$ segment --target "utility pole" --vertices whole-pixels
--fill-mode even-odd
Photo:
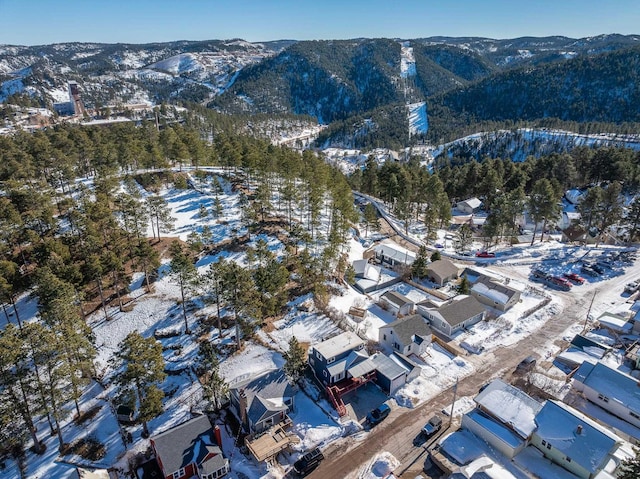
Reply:
[[[597,291],[597,289],[594,293],[590,304],[585,318],[585,321],[582,333],[585,333],[587,328],[590,313]]]

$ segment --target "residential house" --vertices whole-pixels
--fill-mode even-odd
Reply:
[[[596,319],[601,327],[610,331],[616,334],[631,334],[633,328],[633,324],[626,318],[620,315],[613,313],[608,312],[604,312]]]
[[[313,346],[309,349],[308,362],[319,382],[326,387],[351,377],[357,378],[375,370],[375,366],[371,362],[368,355],[364,350],[365,342],[354,333],[347,331]]]
[[[578,411],[560,402],[553,400],[548,400],[537,414],[535,420],[537,426],[531,437],[530,444],[542,452],[545,457],[582,479],[607,478],[615,477],[618,469],[622,462],[626,459],[634,457],[632,446],[616,435]]]
[[[370,263],[368,259],[363,259],[352,262],[355,274],[355,282],[354,287],[359,291],[364,294],[384,288],[388,287],[401,281],[400,275],[387,269],[384,269],[377,265]]]
[[[574,205],[576,205],[580,203],[584,197],[586,193],[587,192],[576,189],[570,189],[572,190],[567,190],[564,195],[565,199],[570,203]]]
[[[482,205],[482,201],[475,197],[459,202],[455,205],[457,210],[464,214],[474,214],[478,212]]]
[[[535,416],[543,408],[541,404],[519,389],[497,378],[484,388],[475,398],[476,408],[462,417],[462,427],[472,432],[506,456],[511,459],[525,448],[528,440],[536,427]]]
[[[581,219],[581,215],[579,212],[571,211],[563,211],[557,223],[557,227],[561,230],[563,230],[570,227],[570,226],[578,224],[579,220]]]
[[[448,259],[440,259],[428,264],[426,268],[427,277],[433,282],[442,287],[446,283],[459,277],[459,268]]]
[[[474,296],[460,295],[443,303],[439,304],[433,302],[429,300],[424,301],[417,304],[417,312],[428,320],[432,328],[444,335],[451,338],[455,333],[464,329],[484,319],[485,313],[485,308]]]
[[[600,362],[593,364],[585,361],[574,374],[573,388],[580,392],[590,401],[614,415],[635,426],[640,428],[640,382],[631,376]]]
[[[294,397],[297,390],[290,382],[282,369],[272,370],[241,380],[232,384],[229,389],[231,407],[245,430],[253,434],[262,432],[274,425],[287,419],[287,413],[294,410]]]
[[[557,366],[564,366],[568,371],[572,371],[579,367],[584,362],[595,363],[604,357],[607,352],[611,350],[611,347],[597,342],[590,338],[577,334],[572,340],[567,349],[556,356],[554,363]]]
[[[520,301],[521,293],[518,289],[509,286],[501,282],[497,279],[482,275],[478,279],[472,286],[470,290],[471,295],[484,304],[504,312],[511,308]]]
[[[150,442],[160,468],[165,479],[181,479],[195,477],[202,479],[215,479],[225,476],[229,471],[229,461],[224,456],[219,446],[214,440],[214,432],[207,416],[202,415],[192,419],[150,438]],[[219,436],[215,439],[220,440]]]
[[[409,316],[406,316],[379,328],[379,343],[389,350],[397,351],[405,355],[415,354],[419,356],[423,353],[431,342],[431,338],[432,334],[431,329],[423,317],[417,313]]]
[[[453,471],[449,478],[450,479],[516,479],[516,477],[503,467],[495,462],[486,455],[481,455],[481,456],[469,463]]]
[[[371,360],[375,366],[376,376],[375,381],[382,390],[389,395],[392,395],[395,391],[401,387],[407,382],[410,371],[403,364],[380,352],[371,355]]]
[[[409,266],[416,260],[416,254],[392,242],[390,243],[380,243],[372,248],[375,254],[375,259],[384,265],[388,265],[392,267],[403,266]]]
[[[380,298],[380,302],[382,307],[393,314],[399,317],[408,315],[413,313],[415,307],[415,303],[405,296],[395,291],[386,291]]]

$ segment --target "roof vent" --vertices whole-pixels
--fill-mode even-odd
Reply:
[[[583,431],[583,427],[582,425],[578,425],[577,428],[576,433],[577,435],[581,435]]]

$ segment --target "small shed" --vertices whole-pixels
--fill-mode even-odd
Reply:
[[[380,301],[387,310],[398,316],[404,316],[412,313],[416,304],[405,296],[395,291],[389,291],[380,296]]]
[[[376,382],[385,393],[391,395],[406,383],[408,370],[403,367],[381,352],[378,352],[371,356],[371,359],[375,365],[376,369]]]
[[[466,200],[461,201],[456,204],[456,208],[462,213],[467,214],[474,214],[480,209],[482,205],[482,201],[477,198],[478,197],[474,197]]]
[[[448,259],[444,258],[444,259],[437,260],[429,264],[426,269],[427,275],[431,281],[441,286],[454,279],[458,278],[459,274],[459,268]]]

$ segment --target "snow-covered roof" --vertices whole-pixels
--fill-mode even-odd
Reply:
[[[358,349],[364,345],[364,341],[354,333],[349,331],[339,334],[312,347],[325,358],[331,358],[347,351]]]
[[[515,479],[517,477],[485,455],[481,456],[467,465],[461,467],[450,476],[451,479]]]
[[[353,262],[353,266],[355,273],[355,275],[369,280],[376,281],[380,280],[381,272],[381,268],[368,262],[367,258],[361,260],[357,260]]]
[[[515,449],[524,444],[525,439],[521,437],[505,426],[477,409],[475,409],[465,415],[471,420],[481,427],[483,429],[489,432],[494,436],[499,438],[502,442]]]
[[[566,456],[592,474],[601,469],[607,461],[610,454],[621,439],[616,435],[578,411],[558,401],[548,400],[537,415],[536,420],[538,427],[535,434]]]
[[[640,414],[640,382],[634,378],[618,370],[614,369],[603,363],[599,362],[592,364],[585,362],[580,367],[574,376],[574,379],[581,382],[597,392],[607,397],[611,401],[616,401],[631,411]]]
[[[479,208],[482,204],[481,200],[476,197],[461,201],[457,204],[460,205],[467,206],[473,209]]]
[[[581,191],[576,189],[572,189],[567,191],[566,191],[564,196],[570,203],[575,204],[579,203],[583,197],[585,193]]]
[[[386,291],[381,297],[381,299],[385,299],[388,302],[399,308],[407,304],[415,304],[410,299],[400,293],[396,291]]]
[[[505,424],[509,425],[517,434],[526,439],[532,433],[536,426],[535,421],[535,416],[543,406],[538,402],[519,389],[512,386],[497,378],[489,384],[484,390],[475,397],[474,401],[484,410]]]
[[[505,304],[509,301],[509,297],[505,294],[501,292],[496,289],[491,288],[486,284],[482,282],[476,282],[471,289],[472,291],[493,301],[499,304]]]
[[[392,259],[397,262],[408,264],[412,264],[416,257],[416,254],[394,243],[393,244],[387,243],[380,243],[373,248],[377,255],[381,255],[387,258]]]
[[[597,318],[597,319],[601,326],[602,326],[615,331],[627,332],[632,329],[632,325],[627,319],[613,313],[605,312]]]

